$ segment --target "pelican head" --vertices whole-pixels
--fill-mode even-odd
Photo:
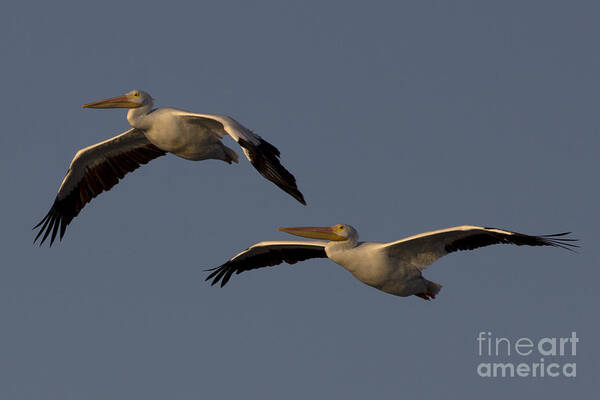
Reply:
[[[152,97],[146,92],[139,90],[133,90],[120,96],[105,99],[82,105],[82,108],[136,108],[152,104]]]
[[[339,224],[329,227],[297,227],[285,228],[281,227],[277,229],[297,236],[316,239],[323,239],[331,241],[345,241],[350,240],[354,241],[358,240],[358,233],[352,226],[345,224]]]

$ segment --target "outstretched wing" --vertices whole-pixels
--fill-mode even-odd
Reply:
[[[156,158],[167,154],[147,140],[142,130],[134,128],[115,137],[78,151],[72,161],[54,202],[48,213],[33,229],[40,228],[34,242],[41,237],[40,246],[51,233],[50,246],[52,245],[60,228],[59,238],[62,239],[67,226],[88,202],[104,191],[108,191],[115,185],[128,173]]]
[[[328,242],[320,241],[309,242],[301,241],[270,241],[258,243],[240,253],[219,267],[211,269],[212,273],[206,278],[206,281],[213,279],[211,286],[221,281],[221,288],[228,282],[234,272],[237,274],[249,270],[278,265],[284,262],[290,264],[292,264],[312,258],[327,258],[325,247]]]
[[[571,232],[550,235],[534,236],[493,228],[465,225],[435,231],[427,232],[413,236],[394,242],[386,244],[381,248],[389,254],[403,263],[412,265],[419,269],[423,269],[444,255],[461,250],[472,250],[486,246],[503,243],[508,244],[534,246],[551,246],[571,250],[578,246],[572,243],[576,239],[563,238]]]
[[[183,113],[182,116],[186,117],[191,122],[197,124],[201,124],[207,129],[222,137],[229,135],[240,145],[247,158],[250,162],[261,175],[289,194],[302,204],[306,205],[303,195],[299,190],[297,186],[295,177],[282,165],[279,159],[280,153],[277,148],[247,128],[228,116],[219,115],[188,113]]]

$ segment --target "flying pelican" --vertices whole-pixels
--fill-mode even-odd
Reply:
[[[88,202],[104,191],[108,191],[126,175],[146,163],[169,152],[186,159],[194,161],[209,159],[221,160],[230,164],[239,162],[237,153],[223,144],[220,139],[229,134],[240,146],[246,157],[262,176],[271,181],[302,204],[306,205],[303,195],[298,189],[293,175],[282,166],[279,160],[280,153],[278,149],[247,128],[228,116],[192,113],[174,108],[160,108],[152,110],[153,99],[146,91],[134,90],[120,96],[82,105],[83,108],[128,108],[127,119],[132,129],[114,137],[78,151],[72,161],[52,206],[47,214],[33,229],[40,228],[34,242],[43,234],[40,245],[44,242],[51,232],[50,247],[54,241],[60,228],[61,241],[67,226]]]
[[[444,255],[460,250],[470,250],[494,244],[505,243],[518,245],[559,247],[570,250],[577,245],[570,243],[576,239],[560,238],[571,232],[540,236],[532,236],[499,229],[466,225],[422,233],[389,243],[371,242],[359,242],[356,229],[347,224],[339,224],[329,227],[305,227],[279,228],[279,230],[295,235],[315,239],[324,239],[329,241],[269,241],[257,243],[220,266],[209,270],[213,272],[205,280],[213,279],[212,286],[221,281],[221,288],[227,283],[233,274],[259,268],[278,265],[284,262],[291,264],[313,258],[327,258],[346,269],[360,281],[384,292],[403,297],[413,295],[429,300],[435,298],[442,286],[423,277],[421,271]]]

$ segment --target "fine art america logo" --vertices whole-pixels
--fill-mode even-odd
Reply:
[[[555,377],[563,377],[572,378],[576,377],[576,364],[574,360],[579,340],[575,332],[571,332],[570,337],[546,337],[535,339],[524,337],[516,339],[511,339],[504,337],[494,337],[491,332],[480,332],[476,338],[478,350],[478,355],[481,361],[477,366],[477,374],[481,377],[487,378],[526,377],[536,378]]]

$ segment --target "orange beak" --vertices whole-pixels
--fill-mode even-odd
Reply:
[[[142,104],[133,101],[129,95],[125,93],[125,95],[109,98],[86,104],[82,105],[82,108],[136,108],[142,106]]]
[[[318,239],[323,239],[333,241],[340,241],[347,240],[347,238],[336,234],[332,227],[295,227],[287,228],[279,227],[278,230],[298,236],[309,238]]]

